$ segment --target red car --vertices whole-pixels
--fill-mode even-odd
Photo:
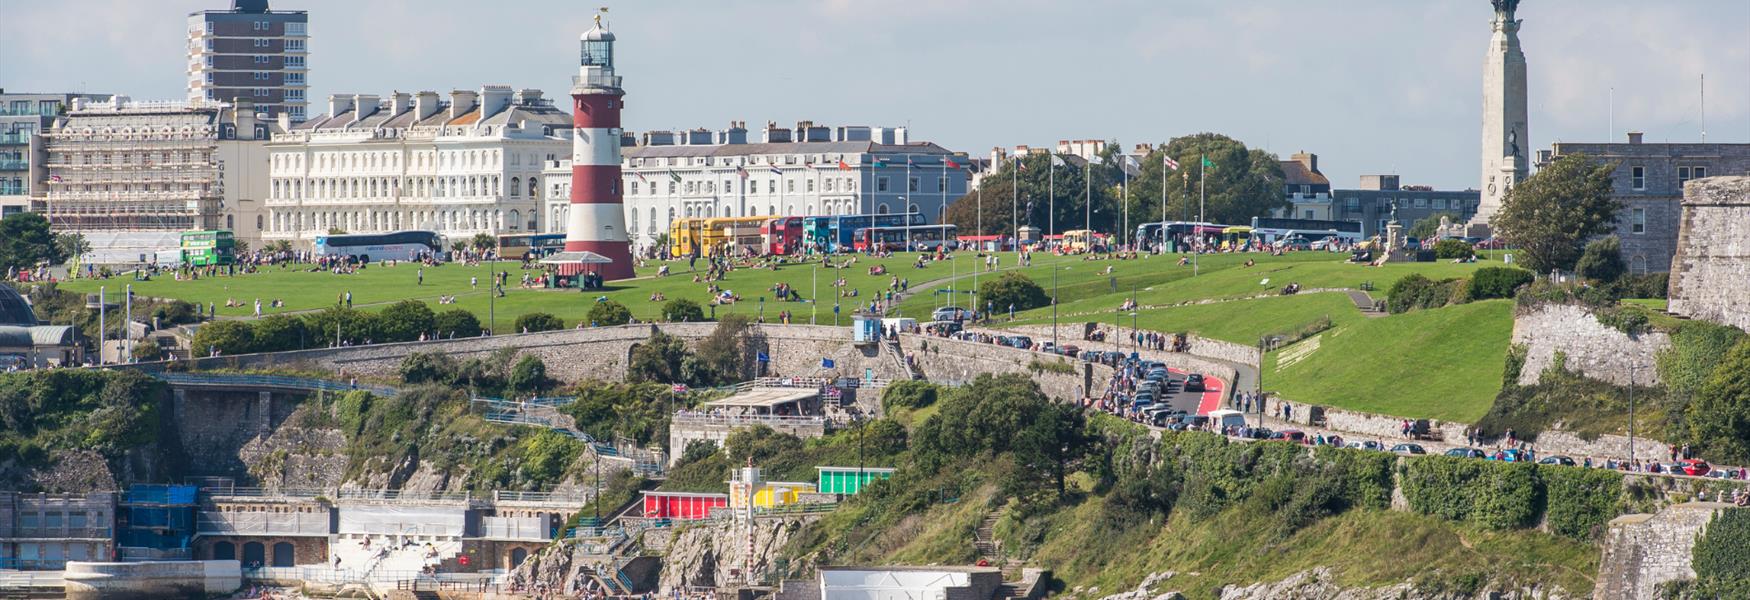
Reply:
[[[1479,250],[1490,249],[1504,249],[1508,246],[1505,241],[1497,237],[1491,237],[1475,243],[1474,248]]]
[[[1706,461],[1699,459],[1684,459],[1678,462],[1679,467],[1683,474],[1694,476],[1707,476],[1711,471],[1711,467]]]
[[[1310,439],[1304,432],[1296,430],[1282,430],[1274,433],[1269,439],[1274,440],[1289,441],[1302,444],[1311,444]]]

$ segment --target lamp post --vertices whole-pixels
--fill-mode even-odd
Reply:
[[[98,351],[98,365],[104,364],[104,349],[106,345],[106,286],[100,286],[99,300],[100,310],[100,341]]]
[[[1053,347],[1057,349],[1061,350],[1058,344],[1058,301],[1059,287],[1058,266],[1054,261],[1053,266],[1053,291],[1051,299],[1052,309],[1052,333]]]
[[[810,324],[815,326],[818,306],[818,265],[812,265],[811,270],[811,296],[810,298],[811,312]]]
[[[1133,309],[1129,314],[1132,319],[1132,326],[1133,334],[1132,338],[1133,344],[1133,354],[1139,353],[1140,345],[1140,333],[1137,322],[1138,311]]]
[[[1637,367],[1631,364],[1631,375],[1628,390],[1629,412],[1629,459],[1631,466],[1634,464],[1635,456],[1635,442],[1636,432],[1634,391]]]

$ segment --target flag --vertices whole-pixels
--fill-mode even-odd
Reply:
[[[822,358],[821,363],[821,368],[834,368],[835,364],[834,360],[829,358]],[[838,309],[835,305],[835,311]]]
[[[916,166],[913,159],[910,155],[906,155],[906,163],[908,167]]]
[[[1217,167],[1217,165],[1208,159],[1207,156],[1201,156],[1201,166],[1209,170],[1215,170]]]
[[[772,174],[781,176],[782,172],[776,165],[772,165],[769,170]]]
[[[1018,170],[1026,170],[1026,166],[1025,161],[1023,156],[1017,155],[1013,160]]]
[[[886,159],[882,158],[875,158],[872,163],[873,168],[884,168],[888,165]]]
[[[1050,166],[1056,167],[1061,166],[1066,166],[1066,164],[1059,156],[1054,153],[1050,154]]]
[[[944,158],[944,168],[950,168],[957,169],[961,168],[959,164],[954,161],[950,158]]]
[[[671,387],[673,393],[684,393],[688,392],[688,386],[684,384],[673,384],[672,389]]]
[[[667,173],[669,177],[672,181],[677,183],[682,181],[682,179],[680,175],[672,170],[669,170]]]
[[[49,180],[53,183],[62,183],[63,179],[58,175],[51,175]]]
[[[851,167],[842,159],[837,162],[837,168],[840,170],[851,170]]]
[[[1091,155],[1089,162],[1090,164],[1097,165],[1104,164],[1104,160],[1101,156],[1097,155]]]
[[[641,181],[648,181],[645,175],[640,171],[634,173],[639,179]]]
[[[805,161],[804,165],[807,169],[812,170],[817,170],[816,165],[811,161]]]
[[[741,166],[737,166],[736,169],[737,173],[740,178],[746,180],[749,176],[749,174],[745,168]]]
[[[1179,162],[1175,160],[1170,156],[1163,154],[1163,163],[1165,167],[1171,170],[1178,170],[1180,166]]]

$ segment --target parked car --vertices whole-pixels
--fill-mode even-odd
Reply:
[[[1184,388],[1187,391],[1196,391],[1200,392],[1205,390],[1204,376],[1200,374],[1192,373],[1187,376]]]
[[[1351,448],[1378,451],[1385,451],[1383,444],[1377,441],[1359,441],[1349,442],[1347,447]]]
[[[1426,455],[1426,450],[1418,444],[1408,443],[1402,443],[1394,446],[1390,451],[1394,453],[1404,455]]]
[[[1270,429],[1262,427],[1257,427],[1249,430],[1249,438],[1254,439],[1269,439],[1273,433]]]
[[[1676,471],[1686,475],[1699,476],[1705,476],[1711,471],[1711,467],[1706,461],[1699,459],[1682,459],[1676,466]]]
[[[1404,240],[1404,248],[1411,250],[1420,250],[1422,247],[1422,243],[1420,239],[1415,237],[1406,237]]]
[[[1543,458],[1537,461],[1537,464],[1544,465],[1577,466],[1578,462],[1569,457],[1557,455]]]
[[[954,321],[971,320],[974,316],[974,311],[966,308],[949,306],[935,309],[932,314],[932,321]]]
[[[1529,456],[1525,451],[1512,448],[1498,451],[1490,458],[1493,460],[1508,462],[1524,462],[1528,460]]]
[[[1491,237],[1475,243],[1473,247],[1480,250],[1491,249],[1505,249],[1507,246],[1505,240],[1495,237]]]
[[[1488,453],[1482,450],[1474,448],[1452,448],[1444,453],[1445,456],[1454,457],[1487,459],[1489,457]]]
[[[1309,439],[1304,432],[1297,430],[1284,430],[1273,433],[1270,438],[1271,440],[1286,441],[1290,441],[1303,444],[1309,444]]]
[[[1008,346],[1020,349],[1028,349],[1032,347],[1033,341],[1030,337],[1022,335],[1012,335],[1005,338]]]

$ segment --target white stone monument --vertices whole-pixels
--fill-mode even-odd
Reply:
[[[1480,200],[1476,216],[1471,220],[1472,235],[1486,235],[1488,222],[1499,209],[1508,190],[1528,176],[1530,140],[1528,126],[1526,62],[1517,34],[1522,22],[1514,18],[1520,0],[1491,0],[1495,14],[1491,24],[1493,32],[1486,55],[1483,74],[1483,92]]]

